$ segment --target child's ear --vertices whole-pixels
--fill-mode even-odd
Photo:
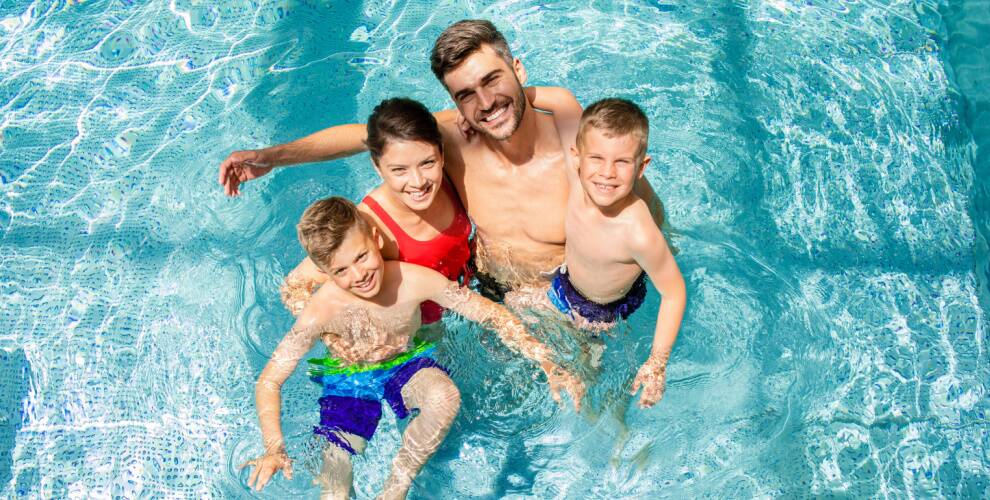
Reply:
[[[651,161],[651,157],[649,155],[645,155],[642,161],[641,162],[639,172],[637,176],[637,178],[641,178],[644,176],[646,168],[650,162]]]
[[[377,227],[373,226],[371,228],[372,239],[376,242],[379,251],[383,250],[384,246],[384,238],[382,234]]]
[[[520,59],[516,58],[513,61],[513,70],[520,84],[523,85],[527,82],[527,74],[525,68]]]

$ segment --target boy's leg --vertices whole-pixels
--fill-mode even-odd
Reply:
[[[438,368],[432,367],[422,369],[415,373],[401,389],[401,394],[407,409],[411,410],[418,409],[419,413],[411,421],[404,432],[402,445],[393,462],[391,473],[384,486],[381,498],[405,498],[413,480],[423,466],[439,447],[450,428],[460,408],[460,394],[453,382],[445,372]]]
[[[353,481],[351,454],[339,446],[333,443],[327,443],[322,452],[322,463],[320,473],[317,479],[321,486],[320,499],[349,500]],[[362,437],[338,431],[337,436],[345,441],[358,453],[363,453],[367,442]]]

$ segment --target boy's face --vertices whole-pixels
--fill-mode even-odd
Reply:
[[[651,157],[637,158],[639,139],[632,134],[610,137],[599,129],[591,128],[583,135],[583,143],[572,149],[572,154],[577,155],[578,173],[582,187],[592,201],[599,207],[607,208],[624,199],[631,194],[636,179],[641,178]]]
[[[325,270],[335,285],[356,296],[364,298],[371,298],[378,294],[382,285],[384,263],[380,251],[383,241],[375,228],[370,229],[370,234],[366,234],[359,226],[351,228],[338,248],[331,257],[331,261]]]
[[[461,114],[472,128],[496,140],[507,140],[519,127],[527,103],[522,85],[526,79],[525,70],[517,58],[511,67],[490,45],[486,44],[469,56],[456,68],[444,75],[443,82]]]

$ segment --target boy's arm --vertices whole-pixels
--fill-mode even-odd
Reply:
[[[578,128],[583,110],[582,106],[568,89],[560,87],[528,87],[523,90],[534,108],[552,113],[554,117],[554,122],[558,132],[564,152],[568,154],[571,147],[575,144]]]
[[[546,375],[555,401],[560,402],[560,390],[562,389],[571,394],[576,410],[580,410],[580,404],[585,391],[584,384],[578,378],[559,367],[552,360],[552,352],[548,347],[527,333],[523,324],[503,306],[495,303],[464,287],[460,287],[435,271],[429,270],[416,284],[427,292],[424,297],[473,321],[495,330],[503,343],[508,347],[521,355],[537,362]]]
[[[255,465],[248,481],[248,486],[261,490],[278,470],[283,470],[287,478],[291,479],[292,472],[291,463],[285,451],[280,417],[281,399],[281,386],[295,369],[299,361],[310,349],[323,331],[322,322],[318,321],[318,315],[310,313],[308,307],[276,348],[270,359],[261,373],[256,384],[256,406],[265,450],[264,455],[241,466]]]
[[[633,395],[641,386],[644,390],[640,400],[640,407],[650,407],[662,398],[664,390],[666,366],[680,327],[686,304],[686,290],[683,278],[663,235],[657,227],[644,215],[640,220],[640,228],[630,233],[635,235],[630,243],[631,253],[637,262],[647,274],[662,297],[655,328],[655,332],[650,356],[640,369],[634,381],[632,389]]]

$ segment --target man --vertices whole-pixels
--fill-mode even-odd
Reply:
[[[538,281],[562,263],[564,252],[564,221],[568,192],[565,151],[573,144],[580,116],[553,116],[533,111],[522,90],[527,76],[520,60],[513,58],[507,42],[491,22],[480,20],[463,20],[448,27],[436,41],[431,56],[431,68],[453,99],[457,109],[436,113],[443,137],[445,168],[477,230],[475,264],[481,292],[499,300],[508,290]],[[357,124],[332,127],[291,143],[255,151],[235,151],[221,164],[219,179],[228,195],[239,194],[239,183],[266,174],[275,166],[334,159],[363,151],[364,127]],[[650,204],[659,223],[663,218],[650,184],[643,181],[637,184],[636,192]]]

